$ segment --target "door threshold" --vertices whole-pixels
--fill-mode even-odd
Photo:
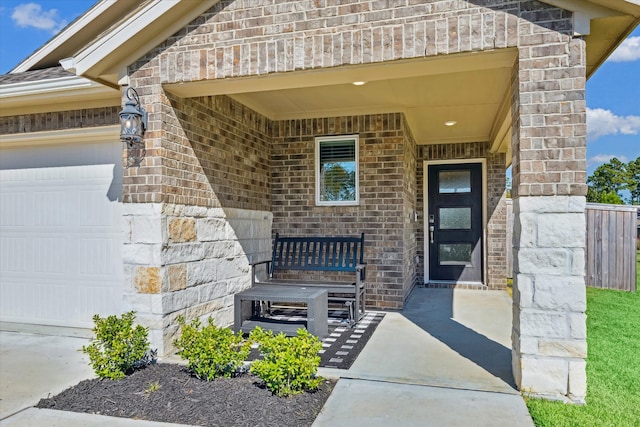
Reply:
[[[468,289],[483,290],[487,290],[490,288],[481,282],[450,281],[442,281],[432,280],[424,284],[424,287],[429,288],[457,289]]]

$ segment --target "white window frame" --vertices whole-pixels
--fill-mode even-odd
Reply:
[[[355,134],[356,135],[345,135],[325,137],[315,137],[315,176],[316,184],[315,193],[316,205],[321,206],[354,206],[359,205],[359,135]],[[347,140],[353,140],[355,151],[355,200],[347,201],[320,201],[320,195],[321,182],[320,171],[320,146],[322,142],[340,141],[344,141]]]

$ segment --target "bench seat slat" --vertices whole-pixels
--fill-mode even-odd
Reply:
[[[279,279],[270,279],[256,284],[265,284],[283,286],[310,287],[319,287],[325,289],[330,293],[354,293],[355,283],[326,282],[320,281],[301,280]],[[361,287],[365,285],[362,284]]]

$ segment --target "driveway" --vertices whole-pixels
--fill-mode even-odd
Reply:
[[[0,331],[0,421],[36,404],[42,398],[57,394],[65,389],[74,385],[82,380],[94,377],[93,371],[88,364],[88,360],[84,354],[78,350],[90,340],[83,338],[19,333]]]

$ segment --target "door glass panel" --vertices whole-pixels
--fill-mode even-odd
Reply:
[[[470,183],[471,177],[471,170],[452,170],[450,171],[439,171],[439,175],[438,179],[439,185],[439,193],[467,193],[471,192],[471,187]]]
[[[452,244],[448,243],[449,244],[439,244],[439,261],[440,265],[472,265],[471,260],[471,253],[472,251],[471,244],[459,243]]]
[[[439,225],[440,229],[471,229],[471,207],[461,207],[457,208],[439,208]]]

